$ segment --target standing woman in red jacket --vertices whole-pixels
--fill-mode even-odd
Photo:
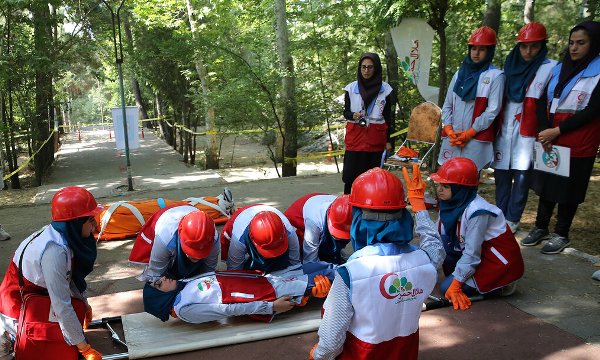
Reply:
[[[382,66],[379,56],[374,53],[366,53],[361,56],[358,66],[357,79],[345,87],[345,101],[344,116],[347,120],[346,129],[344,163],[342,178],[344,183],[344,193],[349,194],[354,180],[362,173],[372,168],[381,166],[385,149],[391,150],[392,146],[390,135],[394,127],[391,114],[392,96],[392,87],[382,80]]]
[[[533,246],[545,239],[549,239],[540,251],[545,254],[557,254],[570,244],[568,234],[579,204],[584,201],[594,163],[600,142],[600,85],[600,22],[586,21],[574,27],[570,32],[568,50],[561,63],[554,68],[547,90],[548,116],[547,121],[540,121],[540,130],[538,139],[546,152],[554,152],[553,145],[570,148],[570,168],[568,177],[560,176],[540,171],[534,170],[532,186],[539,198],[535,227],[520,243],[525,246]],[[557,219],[554,232],[550,234],[548,228],[556,204],[558,204]]]

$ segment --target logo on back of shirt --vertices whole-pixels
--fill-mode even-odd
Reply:
[[[415,300],[417,296],[423,293],[423,289],[416,287],[405,277],[400,277],[395,273],[387,273],[380,279],[379,290],[383,297],[390,300],[397,299],[396,303],[398,303]]]
[[[200,281],[197,286],[200,291],[205,291],[209,289],[213,283],[213,279],[209,279],[201,281]]]

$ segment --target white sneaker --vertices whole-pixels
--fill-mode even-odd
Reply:
[[[517,281],[515,281],[501,288],[501,296],[504,297],[513,295],[516,292],[517,288]]]
[[[520,226],[520,222],[516,222],[508,221],[507,219],[507,223],[510,229],[513,234],[517,232]]]
[[[600,281],[600,270],[598,270],[594,272],[592,276],[593,279]]]
[[[4,230],[0,224],[0,241],[10,240],[9,239],[11,238],[9,233]]]

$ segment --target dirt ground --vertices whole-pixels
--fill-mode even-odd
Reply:
[[[598,219],[600,212],[600,168],[594,168],[587,193],[586,200],[579,208],[573,223],[570,234],[571,246],[590,255],[600,257],[600,242],[597,237],[600,232],[600,223]],[[222,169],[249,166],[256,167],[260,169],[273,167],[266,146],[260,144],[258,136],[249,136],[240,135],[236,136],[228,136],[222,140],[220,156]],[[31,168],[26,168],[22,173],[20,178],[23,188],[18,190],[8,190],[0,191],[0,207],[9,206],[18,206],[22,204],[33,203],[33,199],[36,194],[36,189],[33,185],[33,174]],[[521,230],[528,231],[534,226],[538,197],[531,191],[521,223]],[[481,195],[491,202],[494,203],[494,185],[482,183],[479,191]],[[340,156],[338,160],[340,167],[343,161]],[[550,226],[550,230],[554,228],[554,219]],[[485,177],[494,178],[489,174],[484,174]],[[203,157],[203,151],[196,156]],[[321,161],[328,161],[326,158]]]

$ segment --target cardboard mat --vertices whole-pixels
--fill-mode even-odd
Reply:
[[[321,304],[317,303],[301,308],[296,308],[288,312],[276,316],[271,323],[258,322],[244,316],[200,324],[190,324],[174,318],[164,322],[146,313],[137,313],[122,316],[123,329],[128,347],[129,359],[136,359],[190,351],[214,347],[241,343],[315,331],[319,328],[321,313]]]

